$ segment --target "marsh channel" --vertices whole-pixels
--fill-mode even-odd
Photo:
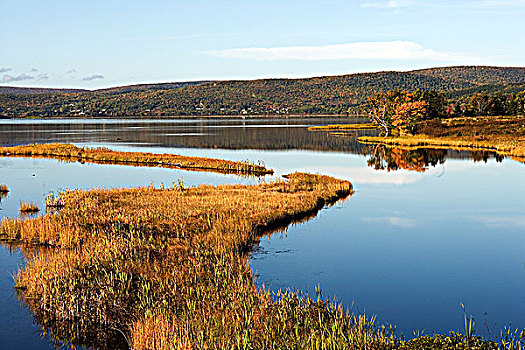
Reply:
[[[461,302],[476,321],[476,333],[488,339],[510,324],[521,329],[525,322],[525,164],[487,152],[420,149],[408,151],[358,144],[358,135],[375,135],[374,129],[333,134],[323,131],[307,131],[308,126],[341,123],[360,123],[364,120],[350,119],[272,117],[268,118],[217,118],[146,120],[142,119],[0,120],[0,142],[3,147],[33,143],[66,142],[81,146],[102,146],[117,150],[176,154],[238,160],[261,161],[276,172],[271,176],[256,178],[158,168],[72,163],[48,159],[0,158],[0,184],[6,184],[11,192],[0,198],[0,217],[17,217],[20,201],[32,201],[44,208],[44,195],[63,189],[103,187],[170,186],[182,179],[184,185],[239,183],[253,184],[296,171],[325,174],[352,181],[356,193],[348,199],[322,210],[314,219],[292,225],[285,230],[262,238],[249,255],[257,285],[273,290],[290,288],[314,295],[318,291],[357,313],[377,316],[377,324],[393,324],[398,335],[411,338],[417,335],[463,331],[464,316]],[[0,245],[0,349],[47,349],[53,347],[15,292],[13,277],[25,259],[18,248]]]

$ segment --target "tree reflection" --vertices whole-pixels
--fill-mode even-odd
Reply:
[[[420,172],[425,172],[431,166],[435,166],[438,164],[444,164],[447,152],[446,150],[426,149],[406,150],[398,148],[392,148],[382,145],[378,145],[365,149],[364,154],[371,156],[368,160],[368,166],[378,170],[396,171],[402,169]]]
[[[389,147],[384,145],[376,145],[364,148],[362,154],[370,156],[367,161],[368,166],[378,170],[396,171],[402,169],[411,171],[422,172],[428,171],[429,167],[434,167],[439,164],[444,164],[446,159],[451,157],[451,151],[443,149],[431,149],[427,148],[415,149],[406,149]],[[469,151],[468,156],[475,162],[487,161],[493,157],[497,162],[501,162],[505,157],[489,151]]]
[[[469,154],[471,158],[475,162],[479,162],[483,161],[483,162],[487,163],[488,159],[492,158],[493,157],[495,158],[496,162],[502,162],[505,157],[502,155],[493,152],[485,151],[470,151]]]
[[[0,203],[2,203],[2,201],[6,196],[7,198],[8,193],[6,192],[1,192],[0,190]]]

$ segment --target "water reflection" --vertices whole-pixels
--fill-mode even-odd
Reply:
[[[365,130],[348,137],[342,138],[329,135],[325,132],[312,132],[307,130],[308,126],[319,124],[363,122],[361,119],[340,119],[326,118],[318,119],[290,118],[248,119],[244,120],[203,118],[205,119],[184,119],[172,121],[153,121],[131,120],[125,121],[85,120],[74,123],[59,120],[54,123],[38,121],[21,123],[16,121],[0,121],[0,139],[3,146],[37,143],[66,142],[87,143],[117,142],[137,146],[160,146],[182,148],[211,148],[234,149],[287,150],[293,149],[327,151],[344,151],[358,154],[362,147],[357,141],[357,137],[363,135],[374,135],[375,131]]]
[[[125,145],[137,148],[156,147],[169,150],[178,149],[193,149],[200,150],[207,149],[244,150],[305,150],[327,152],[342,152],[361,155],[368,147],[358,142],[359,136],[375,136],[378,132],[374,130],[356,130],[349,133],[344,133],[344,137],[323,131],[309,131],[307,127],[316,125],[361,123],[367,121],[362,118],[292,118],[272,117],[274,118],[236,119],[199,118],[172,120],[112,120],[108,119],[48,120],[0,120],[0,141],[2,146],[11,146],[34,143],[44,143],[59,142],[98,145]],[[447,151],[447,158],[462,159],[470,158],[486,160],[493,156],[491,152],[461,152]]]
[[[405,150],[382,146],[364,147],[357,143],[357,135],[337,137],[324,132],[308,132],[306,126],[334,122],[314,120],[275,120],[249,120],[131,121],[90,121],[58,122],[26,121],[22,123],[0,122],[0,140],[5,145],[39,142],[72,142],[105,146],[115,149],[206,156],[236,160],[243,159],[262,160],[279,175],[294,171],[317,172],[351,180],[358,192],[351,200],[322,211],[317,218],[288,228],[285,235],[275,235],[262,239],[252,257],[251,263],[260,284],[273,289],[294,287],[311,293],[318,283],[329,297],[336,296],[345,306],[376,315],[381,322],[396,324],[408,337],[415,330],[444,333],[453,330],[462,331],[461,301],[476,318],[478,334],[483,334],[483,319],[497,331],[510,323],[523,328],[525,299],[517,297],[525,290],[523,247],[525,243],[523,210],[524,206],[523,165],[492,153],[425,149]],[[170,184],[183,176],[185,184],[212,183],[253,183],[257,181],[224,175],[181,172],[177,170],[58,162],[41,159],[1,158],[0,163],[0,183],[6,183],[12,191],[0,199],[1,207],[0,216],[17,216],[19,200],[43,201],[44,194],[62,188],[127,187],[148,185],[152,182]],[[12,300],[0,299],[0,310],[6,310],[4,316],[0,315],[0,349],[9,336],[2,328],[18,330],[23,326],[13,326],[11,320],[17,311]],[[19,262],[7,257],[5,248],[0,248],[0,262],[9,260],[1,269],[15,275]],[[7,274],[0,275],[0,291],[12,291],[12,278]]]
[[[25,298],[23,288],[15,286],[13,301],[29,311],[31,315],[31,327],[35,331],[29,336],[20,330],[21,324],[15,324],[18,328],[12,330],[24,337],[23,342],[15,341],[10,342],[6,339],[2,339],[5,335],[0,334],[0,348],[4,349],[3,344],[6,348],[57,349],[129,349],[127,342],[120,330],[112,329],[95,329],[77,321],[59,322],[53,314],[37,307],[39,303],[30,298]],[[39,257],[47,260],[60,258],[60,252],[53,248],[45,246],[27,245],[0,242],[0,248],[5,248],[10,254],[20,256],[26,266]],[[18,347],[21,343],[26,345]]]
[[[368,146],[363,149],[363,155],[369,156],[367,162],[368,166],[376,170],[396,171],[401,169],[418,172],[425,172],[431,167],[436,167],[437,165],[444,164],[446,159],[451,157],[451,150],[422,148],[414,149],[409,149],[390,147],[383,145],[376,145],[374,146]],[[480,151],[469,151],[467,155],[475,162],[486,162],[493,157],[497,162],[502,162],[504,157],[494,152]]]

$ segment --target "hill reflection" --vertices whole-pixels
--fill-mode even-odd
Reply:
[[[401,168],[416,171],[438,164],[446,158],[467,159],[471,158],[475,161],[486,161],[496,154],[489,152],[444,151],[432,150],[402,151],[377,147],[371,148],[358,142],[358,136],[376,136],[377,130],[359,130],[333,135],[323,131],[307,131],[308,126],[338,123],[363,123],[365,119],[303,118],[232,119],[202,118],[200,119],[154,120],[45,120],[25,121],[9,120],[0,122],[0,139],[3,147],[34,143],[45,143],[58,142],[65,143],[120,144],[138,147],[153,147],[219,149],[241,150],[245,149],[268,150],[301,150],[327,152],[339,152],[370,155],[369,165],[377,169],[396,170]]]

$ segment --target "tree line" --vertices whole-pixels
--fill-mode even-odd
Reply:
[[[465,96],[457,100],[448,100],[443,93],[431,90],[404,91],[395,89],[385,92],[375,92],[367,100],[368,104],[365,111],[373,122],[377,123],[383,130],[384,136],[414,134],[417,130],[418,122],[439,118],[487,116],[505,116],[525,114],[525,90],[517,93],[504,94],[500,92],[493,93],[483,92],[476,92],[469,96]]]
[[[503,94],[516,93],[525,89],[525,70],[517,68],[479,67],[446,67],[410,72],[390,72],[368,73],[300,79],[265,79],[250,81],[219,81],[184,83],[150,84],[91,91],[23,94],[1,93],[11,91],[0,89],[0,117],[51,117],[90,116],[104,117],[143,116],[167,116],[238,115],[297,114],[316,115],[320,114],[335,115],[357,115],[367,103],[367,98],[375,91],[389,91],[395,89],[407,91],[423,90],[428,91],[443,91],[447,99],[457,101],[476,92],[486,91],[491,94],[500,90]]]

